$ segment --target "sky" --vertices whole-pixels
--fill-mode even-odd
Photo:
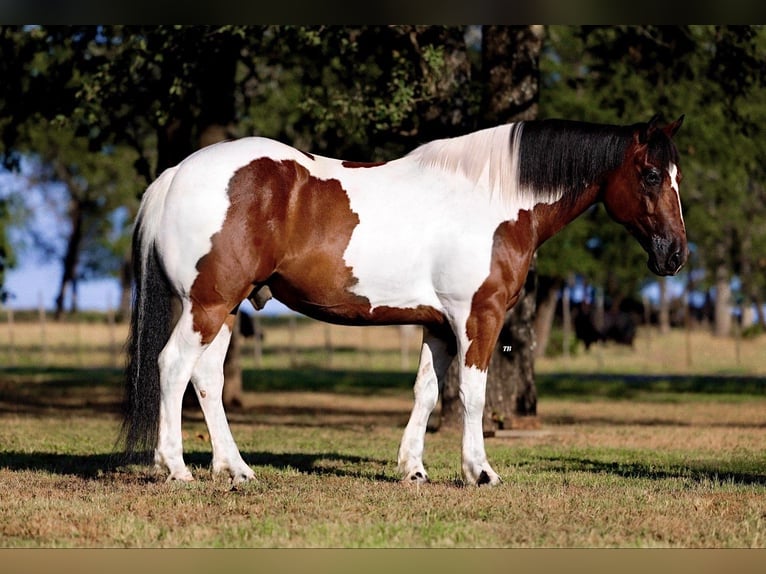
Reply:
[[[61,279],[61,266],[54,263],[47,264],[31,262],[18,268],[6,271],[6,289],[11,294],[11,298],[6,304],[16,310],[25,309],[37,309],[42,305],[47,310],[53,310]],[[79,290],[80,310],[97,310],[104,311],[116,308],[119,302],[120,290],[118,282],[114,278],[80,283]]]
[[[11,299],[5,304],[15,310],[38,310],[41,304],[45,310],[54,310],[61,278],[61,266],[54,263],[46,264],[31,263],[6,271],[6,290],[11,293]],[[81,311],[102,311],[115,310],[120,300],[121,290],[117,279],[101,279],[81,282],[78,288],[78,306]],[[272,299],[262,312],[271,316],[291,312],[286,306]],[[243,311],[252,313],[255,309],[246,301],[241,307]]]

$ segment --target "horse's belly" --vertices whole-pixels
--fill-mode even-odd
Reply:
[[[427,289],[420,293],[412,289],[396,290],[382,303],[378,298],[376,306],[364,294],[356,293],[346,285],[320,285],[306,281],[302,278],[285,277],[278,274],[268,282],[275,298],[294,310],[313,318],[337,324],[354,325],[387,324],[443,324],[445,320],[442,306]]]

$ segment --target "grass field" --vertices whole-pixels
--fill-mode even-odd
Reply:
[[[45,368],[21,361],[23,348],[17,349],[18,367],[0,369],[0,547],[395,547],[399,548],[492,547],[610,547],[761,548],[766,546],[766,383],[761,356],[765,340],[721,341],[699,334],[700,353],[689,366],[685,353],[688,342],[683,333],[638,342],[634,350],[609,346],[568,359],[548,359],[538,362],[540,431],[487,439],[488,456],[505,483],[495,488],[464,487],[460,475],[460,433],[446,430],[427,435],[425,460],[432,482],[418,488],[400,484],[394,459],[411,404],[412,370],[402,370],[398,330],[373,331],[368,340],[377,345],[369,357],[346,357],[362,335],[332,331],[332,369],[323,369],[324,328],[292,334],[283,325],[279,343],[275,329],[267,333],[262,368],[245,363],[245,405],[228,416],[244,457],[256,473],[256,480],[233,490],[225,480],[211,478],[209,438],[198,408],[185,411],[184,431],[187,460],[198,480],[190,484],[166,483],[144,466],[116,466],[110,457],[119,426],[120,371],[112,367],[86,368],[76,364]],[[291,336],[307,342],[308,351],[290,359],[284,347]],[[80,340],[103,347],[109,337],[83,329]]]

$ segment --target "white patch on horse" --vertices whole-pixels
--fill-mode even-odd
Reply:
[[[684,221],[680,195],[680,189],[679,184],[677,178],[678,171],[677,167],[674,163],[670,163],[668,170],[669,176],[670,176],[671,186],[675,191],[677,196],[679,210],[679,214],[682,224],[685,230],[685,223]]]
[[[554,198],[537,199],[530,190],[520,190],[518,184],[518,143],[511,143],[511,125],[504,125],[464,136],[427,143],[400,159],[372,168],[336,168],[331,176],[337,178],[348,194],[352,211],[358,215],[360,222],[354,230],[343,256],[357,282],[351,289],[354,293],[368,299],[372,307],[413,308],[424,304],[444,312],[456,301],[469,301],[490,272],[494,232],[503,221],[516,221],[521,210],[530,210],[539,203],[552,202]]]

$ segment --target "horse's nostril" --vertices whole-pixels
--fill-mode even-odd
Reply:
[[[669,270],[672,272],[676,272],[680,268],[682,264],[682,256],[680,252],[674,252],[668,259],[667,265]]]

